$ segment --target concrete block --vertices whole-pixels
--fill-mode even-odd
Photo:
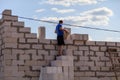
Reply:
[[[83,38],[81,34],[72,34],[71,37],[72,40],[83,40]]]
[[[31,31],[31,28],[29,27],[25,27],[23,28],[19,28],[19,32],[28,33],[32,32]]]
[[[3,15],[11,15],[12,13],[12,11],[7,9],[3,11],[2,14]]]
[[[3,15],[2,18],[2,20],[7,21],[16,21],[14,22],[18,21],[18,16],[5,15]]]
[[[43,45],[39,44],[33,44],[32,47],[34,49],[43,49]]]
[[[24,38],[19,38],[18,41],[20,43],[26,43],[26,39]]]
[[[37,55],[32,55],[32,60],[43,60],[43,56]]]
[[[55,50],[55,46],[53,45],[44,45],[45,50],[46,49],[50,49]]]
[[[12,60],[12,65],[16,66],[19,65],[24,65],[25,61],[24,63],[24,60]]]
[[[50,61],[55,59],[55,57],[54,56],[50,56],[46,55],[44,58],[45,60],[49,60]]]
[[[83,51],[79,51],[75,50],[74,53],[74,55],[81,56],[83,56]]]
[[[99,46],[90,46],[90,50],[93,51],[99,51]]]
[[[64,41],[66,45],[69,44],[73,44],[73,40],[66,40]]]
[[[73,50],[71,49],[66,49],[68,50],[64,49],[63,52],[63,54],[70,56],[74,55],[73,54]]]
[[[82,50],[89,51],[89,46],[79,46],[79,50],[82,51]]]
[[[11,33],[11,37],[16,38],[24,38],[24,33]]]
[[[48,51],[44,50],[38,50],[38,55],[48,55],[49,54]]]
[[[46,36],[45,31],[45,27],[39,27],[38,30],[38,38],[41,39],[45,39],[45,34]]]
[[[51,66],[58,66],[56,67],[65,66],[73,66],[73,62],[66,61],[56,60],[57,61],[52,61],[51,64]]]
[[[106,46],[102,46],[101,48],[100,46],[100,51],[107,51],[107,47]]]
[[[25,54],[31,54],[36,55],[37,51],[38,50],[32,49],[27,49],[29,50],[25,50]]]
[[[32,65],[37,66],[38,66],[38,62],[35,60],[26,60],[24,65],[27,66],[34,66]]]
[[[95,41],[88,41],[84,43],[86,44],[84,45],[95,45]]]
[[[50,50],[50,55],[53,56],[57,55],[58,51],[54,50]]]
[[[89,59],[89,57],[87,56],[79,56],[79,59],[84,61],[88,61]]]
[[[114,42],[106,42],[106,45],[109,46],[116,46],[116,43]]]
[[[27,39],[27,43],[38,43],[38,39]]]
[[[7,26],[3,28],[4,32],[17,32],[17,28],[13,27],[11,27]]]
[[[25,34],[25,38],[36,38],[37,40],[37,34],[35,33],[31,33],[29,34]]]
[[[24,55],[20,55],[20,60],[30,60],[30,56],[25,54]]]
[[[55,73],[54,74],[62,73],[62,67],[46,67],[42,68],[43,73],[51,74]]]
[[[18,49],[12,49],[12,55],[23,54],[25,53],[24,50]]]
[[[97,56],[101,56],[104,57],[105,56],[105,52],[95,52],[96,57]]]
[[[12,22],[12,26],[15,27],[24,27],[24,22],[19,22],[21,21],[17,22]]]
[[[76,46],[68,45],[68,49],[74,50],[78,50],[78,46]]]
[[[4,46],[5,44],[5,48],[17,48],[17,45],[19,44],[15,43],[14,44],[12,43],[5,43]]]
[[[89,38],[88,34],[83,34],[83,40],[85,41],[89,40]]]
[[[23,49],[29,49],[30,48],[30,44],[20,44],[19,43],[18,48]]]
[[[2,23],[2,26],[8,26],[6,27],[10,26],[9,27],[11,26],[11,22],[5,21]]]
[[[59,56],[58,55],[57,60],[62,60],[63,62],[63,60],[67,61],[71,61],[69,62],[73,61],[73,56]]]
[[[99,76],[110,77],[114,76],[114,72],[96,72],[96,75]]]
[[[96,45],[101,46],[105,46],[107,44],[104,42],[100,41],[96,41]]]
[[[12,44],[17,43],[17,38],[4,38],[3,41],[5,43],[14,43]]]
[[[50,40],[48,39],[39,39],[39,43],[46,44],[50,44]]]
[[[84,45],[85,44],[84,41],[75,40],[74,43],[76,45]]]

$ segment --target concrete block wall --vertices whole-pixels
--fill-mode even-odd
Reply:
[[[42,66],[48,66],[54,59],[55,61],[55,57],[57,54],[57,49],[56,40],[49,39],[45,39],[45,31],[44,27],[39,28],[39,33],[38,37],[36,33],[31,33],[31,31],[29,27],[25,27],[24,22],[20,21],[19,21],[17,16],[13,16],[11,10],[4,10],[3,13],[2,17],[0,20],[0,80],[38,80],[41,70],[40,70]],[[115,75],[113,69],[111,68],[112,66],[109,56],[108,50],[109,48],[116,49],[116,55],[113,55],[113,57],[116,57],[118,61],[119,60],[120,54],[120,42],[113,42],[93,41],[89,41],[88,39],[88,35],[86,34],[74,34],[69,37],[69,40],[65,40],[66,44],[64,47],[64,52],[69,55],[73,55],[74,57],[74,80],[115,80]],[[120,79],[120,70],[119,68],[116,70],[118,78]],[[119,67],[119,63],[117,64],[118,66],[116,67]]]

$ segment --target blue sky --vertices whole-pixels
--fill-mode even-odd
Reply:
[[[118,30],[120,31],[120,24],[119,20],[120,16],[120,10],[119,6],[120,0],[0,0],[0,12],[1,14],[3,10],[8,9],[12,10],[12,14],[15,15],[25,17],[50,21],[58,22],[58,20],[63,19],[64,23],[71,24],[88,27],[97,28],[107,29]],[[120,33],[110,32],[96,30],[86,29],[79,27],[72,27],[63,25],[64,27],[68,27],[72,29],[72,33],[89,34],[89,36],[90,40],[99,41],[120,41]],[[47,31],[45,32],[47,33],[46,37],[49,38],[56,38],[56,36],[54,33],[54,31],[56,24],[52,24],[40,22],[27,20],[23,19],[19,19],[19,21],[24,21],[25,23],[25,27],[31,27],[31,31],[34,33],[37,33],[37,30],[39,26],[45,26]]]

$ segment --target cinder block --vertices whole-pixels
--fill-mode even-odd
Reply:
[[[55,59],[55,57],[54,56],[50,56],[46,55],[44,58],[45,60],[49,60],[50,61]]]
[[[84,43],[86,44],[84,45],[95,45],[95,41],[88,41]]]
[[[18,41],[20,43],[26,43],[26,39],[24,38],[19,38]]]
[[[12,26],[15,27],[24,27],[24,22],[19,22],[21,21],[17,22],[12,22]]]
[[[18,49],[12,49],[12,55],[20,54],[24,54],[25,53],[24,50]]]
[[[25,54],[24,55],[20,55],[20,60],[30,60],[30,56]]]
[[[38,43],[38,39],[27,39],[27,43]]]
[[[50,40],[48,39],[39,39],[39,43],[46,44],[50,44]]]
[[[83,40],[83,38],[81,34],[72,34],[71,37],[72,40]]]
[[[38,50],[31,49],[27,49],[29,50],[25,50],[25,54],[31,54],[36,55],[37,51]]]
[[[73,66],[73,62],[66,61],[56,60],[57,61],[52,61],[51,64],[51,66],[58,66],[56,67],[65,66]]]
[[[105,46],[106,43],[101,41],[96,41],[96,45],[102,46],[100,45]]]
[[[73,61],[73,56],[60,56],[56,58],[58,59],[56,60],[62,60],[63,62],[63,60],[67,61],[71,61],[69,62]]]
[[[11,15],[12,13],[12,11],[7,9],[3,11],[2,14],[3,15]]]
[[[29,27],[25,27],[23,28],[19,28],[19,32],[30,33],[31,32],[31,28]]]
[[[84,45],[85,44],[84,41],[75,40],[74,43],[74,45]]]
[[[53,45],[44,45],[45,50],[46,49],[50,49],[55,50],[55,46]]]
[[[46,36],[45,31],[45,27],[39,27],[38,30],[38,38],[41,39],[45,39],[45,34]]]
[[[29,61],[31,60],[26,60],[24,65],[27,66],[34,66],[32,65],[37,66],[38,64],[39,63],[35,60],[33,60]]]
[[[100,56],[104,57],[105,56],[105,52],[95,52],[96,56]]]
[[[10,27],[11,26],[11,22],[5,21],[4,21],[2,25],[5,26],[9,27],[8,26]]]
[[[38,50],[38,55],[48,55],[48,51],[44,50]]]
[[[11,37],[16,38],[24,38],[24,33],[11,33]]]
[[[17,43],[17,38],[5,38],[3,39],[4,43],[14,43],[12,44]]]
[[[73,50],[71,49],[66,49],[68,50],[64,49],[63,52],[65,55],[72,56],[73,54]]]
[[[14,22],[18,21],[18,16],[5,15],[3,15],[2,18],[2,20],[7,21],[16,21]]]
[[[17,45],[19,44],[15,43],[14,44],[12,43],[5,43],[4,46],[5,44],[5,48],[17,48]]]
[[[37,55],[32,55],[32,60],[43,60],[43,56]]]
[[[29,49],[30,48],[30,44],[20,44],[19,43],[18,48],[23,49]]]
[[[43,45],[39,44],[33,44],[32,47],[34,49],[43,49]]]
[[[83,34],[83,39],[84,41],[88,41],[89,39],[88,34]]]
[[[17,28],[13,27],[12,27],[7,26],[3,28],[4,30],[4,32],[17,32]]]
[[[68,45],[68,49],[74,50],[78,50],[78,46]]]
[[[31,33],[29,34],[25,34],[25,38],[36,38],[37,40],[37,34],[35,33]]]
[[[109,46],[116,46],[116,43],[114,42],[106,42],[106,45]]]
[[[99,51],[99,46],[90,46],[90,50],[93,51]]]
[[[62,73],[62,67],[43,67],[41,68],[43,73],[51,74],[56,73],[54,74]]]
[[[79,46],[79,50],[82,51],[82,50],[89,51],[89,46]]]
[[[81,56],[83,56],[83,51],[79,51],[75,50],[74,53],[74,55]]]
[[[24,65],[25,61],[24,63],[24,60],[13,60],[12,63],[12,65],[16,65],[14,66],[20,65]]]
[[[68,44],[73,44],[73,40],[65,40],[65,44],[67,45]]]

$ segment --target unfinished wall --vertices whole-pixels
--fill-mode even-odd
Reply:
[[[12,16],[10,10],[5,10],[3,13],[2,18],[0,21],[0,79],[3,80],[38,80],[39,78],[40,72],[40,68],[43,66],[49,66],[51,61],[55,60],[55,56],[57,55],[57,49],[56,40],[48,39],[44,39],[45,37],[45,28],[41,27],[38,31],[39,31],[39,35],[38,38],[36,33],[31,33],[31,31],[29,27],[25,27],[24,22],[18,21],[18,17],[16,16]],[[120,55],[120,43],[118,42],[110,42],[92,41],[88,41],[88,35],[86,34],[75,34],[71,35],[70,40],[66,40],[66,44],[64,48],[64,51],[74,56],[74,80],[115,80],[115,76],[114,71],[111,64],[108,52],[108,49],[114,49],[113,54],[115,53],[116,55],[112,55],[118,60],[117,70],[116,70],[118,78],[120,79],[119,59]]]

